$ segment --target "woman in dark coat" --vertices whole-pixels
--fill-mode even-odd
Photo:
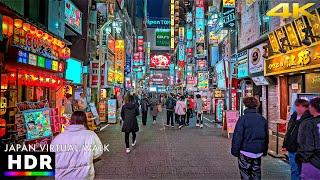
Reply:
[[[121,116],[123,120],[122,132],[126,133],[125,134],[125,136],[126,152],[129,153],[130,152],[129,143],[129,136],[131,132],[132,134],[132,147],[134,147],[136,143],[136,132],[140,131],[139,130],[138,122],[136,117],[139,115],[139,109],[137,105],[136,105],[134,101],[134,97],[132,95],[128,95],[126,98],[125,103],[122,108],[121,111]]]

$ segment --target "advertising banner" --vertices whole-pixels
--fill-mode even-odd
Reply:
[[[179,47],[178,52],[179,55],[178,58],[179,61],[185,61],[185,45],[182,43],[181,43],[177,46]]]
[[[171,58],[170,54],[166,53],[167,54],[159,54],[161,55],[151,54],[150,57],[150,68],[159,69],[169,69],[170,63],[170,58]]]
[[[223,27],[228,29],[232,29],[235,28],[235,8],[224,7],[223,10]]]
[[[224,62],[226,61],[220,61],[216,64],[215,68],[217,76],[217,87],[220,89],[226,89],[226,77],[225,66]]]
[[[82,12],[69,0],[65,0],[65,20],[66,24],[70,27],[75,31],[80,34],[82,34]]]
[[[211,60],[210,62],[211,66],[216,66],[214,65],[218,62],[219,58],[219,47],[215,46],[212,46],[210,51],[211,55],[211,57],[210,55]]]
[[[109,99],[108,102],[108,123],[116,123],[117,117],[116,111],[117,112],[116,106],[117,102],[116,104],[116,99]]]
[[[234,110],[232,111],[228,110],[227,112],[226,110],[226,114],[227,130],[228,134],[231,133],[233,133],[237,122],[239,118],[239,111],[234,111]]]
[[[196,19],[203,19],[204,17],[204,7],[196,7],[196,16],[195,14]]]

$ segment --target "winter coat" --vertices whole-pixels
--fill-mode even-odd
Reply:
[[[102,155],[103,151],[103,147],[101,142],[97,135],[92,131],[88,130],[82,125],[70,125],[66,127],[64,131],[54,138],[51,144],[54,147],[61,147],[54,150],[55,154],[55,179],[94,179],[94,170],[93,159],[95,159]],[[65,147],[71,147],[75,149],[73,150],[67,151]],[[88,150],[83,147],[92,147]],[[74,150],[76,149],[79,151]]]
[[[298,121],[297,118],[297,113],[295,112],[292,114],[288,124],[287,131],[286,135],[285,136],[283,144],[283,148],[285,148],[290,152],[296,152],[298,147],[298,143],[297,142],[299,126],[304,120],[312,117],[308,110],[301,116],[301,117]]]
[[[186,113],[187,106],[185,101],[183,101],[179,100],[176,104],[175,109],[175,114],[181,115],[185,115]]]
[[[140,103],[141,107],[141,111],[143,112],[144,111],[148,111],[148,107],[150,104],[149,103],[149,99],[148,98],[144,98],[140,100],[142,101]]]
[[[122,132],[127,132],[125,133],[134,132],[138,132],[139,130],[138,121],[137,123],[137,118],[136,118],[139,114],[139,109],[137,105],[133,103],[127,103],[125,104],[124,104],[121,110],[121,116],[123,120]]]
[[[158,107],[157,107],[159,104],[158,100],[156,98],[152,98],[150,103],[151,105],[151,109],[150,107],[151,113],[152,116],[157,116],[158,114]]]
[[[298,139],[298,145],[299,143],[297,154],[297,159],[302,161],[303,162],[308,162],[319,169],[320,169],[320,116],[316,117],[314,117],[304,120],[301,124],[299,128]]]
[[[247,109],[244,111],[244,115],[240,117],[236,124],[232,140],[232,145],[231,152],[233,156],[239,157],[240,153],[241,150],[257,154],[259,153],[263,153],[263,155],[267,155],[268,146],[269,140],[268,129],[268,125],[267,121],[263,116],[258,113],[256,109]]]

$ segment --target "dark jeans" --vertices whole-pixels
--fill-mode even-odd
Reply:
[[[147,117],[148,111],[142,111],[142,124],[145,125],[146,125]]]
[[[186,115],[178,115],[179,120],[179,124],[180,126],[185,124],[185,119]]]
[[[187,109],[187,117],[186,124],[189,124],[189,119],[192,118],[192,112],[193,114],[192,109]]]
[[[125,136],[125,140],[126,148],[129,148],[129,139],[130,131],[128,134],[126,131]],[[136,133],[135,132],[131,132],[132,134],[132,142],[134,142],[136,138]]]
[[[238,162],[241,178],[243,180],[260,180],[261,178],[261,157],[257,158],[251,158],[247,157],[240,153],[240,157],[238,158]]]
[[[201,113],[197,113],[197,123],[198,125],[200,121],[200,124],[203,124],[203,114]]]
[[[167,124],[168,126],[171,120],[171,126],[174,126],[173,113],[173,111],[169,110],[167,110]]]
[[[156,121],[156,117],[158,116],[153,116],[153,121]]]

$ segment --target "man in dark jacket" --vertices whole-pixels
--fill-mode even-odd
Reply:
[[[248,97],[243,100],[244,105],[248,108],[244,111],[244,115],[240,117],[236,125],[233,136],[232,143],[231,153],[238,158],[238,162],[240,171],[241,179],[261,179],[261,156],[267,155],[268,145],[269,140],[268,129],[268,124],[265,118],[257,112],[257,107],[259,106],[259,102],[256,98],[252,97]]]
[[[141,104],[142,119],[142,123],[144,127],[146,124],[148,111],[148,107],[150,104],[149,100],[145,94],[144,93],[142,100],[141,98],[140,106]]]
[[[308,110],[309,104],[310,103],[306,100],[302,99],[297,99],[295,102],[296,111],[292,114],[288,124],[287,131],[284,139],[283,146],[284,150],[288,151],[288,156],[291,168],[291,180],[299,180],[300,178],[301,164],[296,162],[296,154],[298,146],[297,137],[298,139],[298,132],[300,124],[305,120],[312,117]]]
[[[297,154],[297,160],[302,162],[301,173],[300,177],[303,179],[319,179],[320,175],[320,97],[310,100],[310,104],[309,108],[310,112],[313,117],[305,120],[301,124],[299,128],[298,137],[298,145],[299,143]]]
[[[140,131],[139,130],[138,122],[136,117],[139,115],[139,111],[138,107],[134,102],[134,97],[131,95],[130,95],[126,97],[126,99],[125,103],[123,106],[121,110],[121,116],[123,121],[122,132],[126,133],[125,134],[125,136],[126,152],[129,153],[130,152],[129,143],[129,136],[131,132],[132,134],[132,146],[135,146],[136,142],[136,132]]]
[[[173,98],[173,94],[170,94],[168,99],[167,99],[165,103],[167,112],[167,124],[165,125],[169,126],[170,121],[171,123],[171,127],[173,128],[174,126],[173,115],[174,117],[173,113],[174,115],[174,109],[176,104],[176,100]]]

